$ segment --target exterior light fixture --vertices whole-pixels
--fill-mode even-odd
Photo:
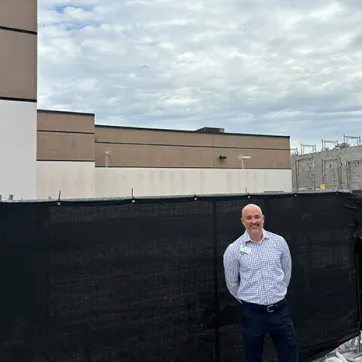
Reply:
[[[105,167],[108,167],[109,165],[109,159],[112,153],[112,151],[111,150],[107,150],[106,152],[105,150]]]
[[[246,168],[245,167],[244,160],[247,159],[251,159],[251,156],[241,155],[237,158],[241,160],[242,165],[242,169]]]

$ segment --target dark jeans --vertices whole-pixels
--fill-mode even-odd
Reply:
[[[268,332],[273,342],[277,352],[279,362],[298,362],[298,347],[289,305],[287,303],[278,310],[271,313],[255,310],[246,305],[243,306],[242,317],[242,331],[244,343],[245,355],[245,362],[262,362],[262,357],[264,338]]]

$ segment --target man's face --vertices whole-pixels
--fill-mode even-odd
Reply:
[[[264,222],[264,216],[259,208],[255,206],[248,206],[250,207],[246,207],[243,211],[242,219],[241,220],[246,229],[249,234],[249,235],[258,234],[262,233]]]

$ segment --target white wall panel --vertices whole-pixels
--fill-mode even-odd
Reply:
[[[54,199],[58,198],[59,192],[61,190],[61,198],[91,198],[95,196],[95,162],[79,162],[47,161],[37,161],[37,198],[42,199],[47,199],[50,197]]]
[[[33,102],[7,101],[0,100],[0,133],[1,137],[0,146],[0,194],[6,199],[10,193],[14,195],[14,199],[36,199],[36,147],[37,125],[37,104]]]
[[[256,170],[242,169],[238,170],[216,169],[181,169],[113,168],[96,168],[95,191],[95,197],[130,197],[133,189],[134,196],[176,195],[203,194],[245,193],[246,188],[249,193],[258,193],[268,191],[277,191],[292,192],[292,181],[291,170],[277,170],[273,169],[263,170]]]

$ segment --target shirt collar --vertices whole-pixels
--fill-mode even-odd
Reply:
[[[243,244],[245,244],[249,242],[253,242],[250,237],[247,231],[246,230],[242,236],[241,235],[241,240]],[[270,238],[269,233],[269,232],[264,229],[263,230],[263,236],[261,242],[263,242],[265,240]]]

